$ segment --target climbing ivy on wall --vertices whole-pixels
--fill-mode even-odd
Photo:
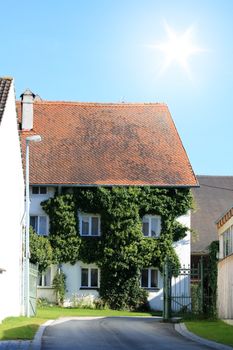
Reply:
[[[100,296],[108,303],[111,308],[120,309],[124,308],[135,309],[144,304],[146,300],[146,291],[140,288],[139,276],[142,268],[154,266],[162,270],[164,260],[167,255],[176,267],[180,264],[172,244],[185,236],[186,229],[176,221],[177,217],[187,212],[192,207],[192,197],[189,189],[161,189],[149,187],[116,187],[110,188],[96,187],[94,188],[75,188],[72,194],[60,194],[42,203],[43,208],[50,218],[50,233],[49,237],[53,250],[54,261],[58,263],[67,262],[73,264],[78,260],[88,263],[96,263],[101,270]],[[99,213],[101,217],[101,237],[80,237],[79,231],[78,212]],[[160,238],[144,238],[142,234],[142,217],[146,214],[153,214],[160,215],[162,223]]]
[[[209,246],[208,248],[209,252],[209,257],[207,269],[208,273],[208,276],[206,277],[207,287],[208,296],[207,301],[204,306],[204,309],[205,313],[212,317],[216,317],[217,315],[217,286],[218,264],[219,242],[220,241],[213,241]]]

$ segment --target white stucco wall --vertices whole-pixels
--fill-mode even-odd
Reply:
[[[52,289],[52,284],[55,274],[56,276],[57,269],[57,265],[52,265],[50,266],[51,270],[51,274],[50,277],[51,277],[50,281],[50,285],[46,286],[38,286],[37,289],[37,298],[45,298],[52,303],[56,303],[56,294],[53,288]]]
[[[218,279],[217,283],[218,287],[217,296],[217,301],[218,315],[220,318],[227,319],[233,319],[233,254],[232,254],[218,262]]]
[[[55,192],[55,187],[50,186],[48,187],[47,188],[47,193],[45,194],[32,194],[32,188],[30,185],[30,215],[46,215],[41,206],[41,202],[46,200],[54,196]]]
[[[22,220],[24,212],[24,185],[20,145],[17,127],[14,86],[12,81],[5,109],[0,126],[0,160],[1,168],[0,177],[1,181],[0,212],[0,267],[7,271],[0,275],[0,321],[6,317],[19,315],[22,311],[22,245]]]
[[[183,268],[184,265],[187,269],[190,265],[191,251],[191,244],[190,239],[191,241],[191,236],[190,231],[187,231],[185,237],[174,244],[174,247],[176,252],[179,257],[180,263]],[[176,220],[180,223],[185,226],[189,229],[191,228],[191,218],[190,211],[185,215],[181,216]]]
[[[98,267],[94,264],[86,264],[80,261],[77,262],[77,263],[73,265],[69,264],[62,264],[62,270],[65,274],[67,276],[66,281],[67,291],[66,295],[65,302],[68,306],[71,301],[71,304],[75,296],[91,296],[94,298],[98,296],[99,294],[97,289],[80,289],[81,287],[81,268],[96,268]],[[100,271],[99,273],[99,281],[100,279]]]

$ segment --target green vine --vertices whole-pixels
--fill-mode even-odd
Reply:
[[[217,282],[218,264],[219,242],[220,241],[214,241],[210,244],[209,248],[209,252],[208,271],[207,281],[208,301],[208,305],[205,311],[209,316],[216,317],[217,315]]]
[[[96,263],[101,270],[100,296],[111,308],[120,309],[135,309],[141,307],[146,302],[146,291],[140,288],[139,278],[141,269],[146,267],[155,266],[162,270],[164,260],[167,255],[174,266],[179,267],[179,260],[173,247],[173,242],[183,238],[187,229],[176,221],[177,217],[187,212],[192,206],[192,197],[189,189],[161,189],[150,187],[116,187],[110,188],[97,187],[93,188],[76,188],[72,194],[57,195],[41,204],[43,208],[50,218],[50,233],[49,237],[53,251],[54,261],[58,263],[69,262],[73,264],[78,260],[88,263]],[[100,214],[101,220],[101,237],[80,237],[78,211],[83,212]],[[144,238],[142,232],[142,217],[146,214],[161,215],[161,233],[159,238]]]
[[[62,306],[63,305],[66,291],[66,277],[64,273],[62,271],[58,270],[55,276],[54,275],[53,284],[54,291],[56,294],[56,298],[58,305]]]

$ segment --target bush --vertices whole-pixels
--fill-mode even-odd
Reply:
[[[53,306],[53,303],[49,302],[47,298],[38,298],[37,301],[37,306],[41,308],[44,308],[49,306]]]
[[[88,294],[88,295],[79,294],[75,293],[76,294],[73,294],[71,299],[70,306],[74,308],[91,309],[95,309],[94,298],[93,296]]]
[[[40,272],[44,272],[47,268],[47,267],[51,265],[53,256],[52,255],[52,249],[49,241],[47,237],[39,236],[30,226],[30,262],[34,264],[38,264],[39,273]]]
[[[102,310],[110,309],[109,308],[109,306],[103,299],[99,298],[95,298],[94,301],[95,309]]]
[[[56,292],[56,297],[58,305],[62,306],[64,302],[64,299],[66,291],[66,277],[64,273],[59,269],[56,274],[53,280],[53,286],[55,294]]]

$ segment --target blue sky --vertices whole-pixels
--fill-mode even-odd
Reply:
[[[0,76],[13,76],[15,80],[17,98],[27,88],[40,95],[43,99],[106,102],[163,102],[167,103],[196,174],[233,175],[232,153],[233,149],[233,115],[232,111],[233,91],[233,0],[197,0],[193,1],[159,0],[58,0],[24,1],[8,0],[1,3],[1,39]],[[189,57],[188,62],[192,75],[191,79],[182,67],[174,61],[161,75],[161,67],[165,59],[162,51],[150,47],[167,41],[167,35],[164,24],[165,22],[180,36],[192,25],[192,43],[204,50]]]

